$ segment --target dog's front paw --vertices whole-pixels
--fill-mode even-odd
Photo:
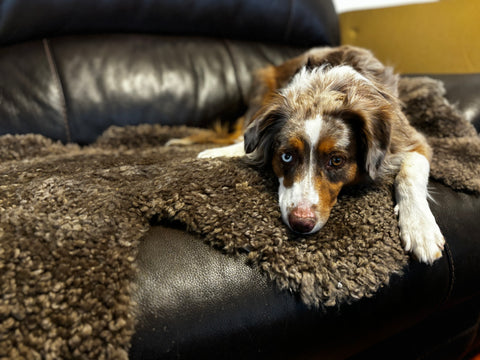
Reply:
[[[207,159],[210,158],[214,158],[222,156],[222,155],[218,150],[218,148],[214,148],[212,149],[208,149],[204,150],[199,153],[198,152],[197,158]]]
[[[192,145],[193,143],[190,139],[186,138],[172,138],[165,143],[165,146],[185,146]]]
[[[201,152],[197,155],[197,158],[205,158],[228,157],[240,157],[245,155],[243,140],[242,142],[236,143],[228,146],[216,148],[208,149]]]
[[[400,236],[403,242],[405,250],[413,253],[419,261],[431,264],[442,256],[442,251],[444,248],[445,240],[428,206],[412,211],[402,211],[402,207],[397,205],[395,210],[399,217]]]

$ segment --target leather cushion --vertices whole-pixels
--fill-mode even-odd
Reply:
[[[178,38],[143,35],[100,35],[94,36],[66,37],[16,45],[0,48],[0,68],[2,72],[2,85],[0,93],[0,134],[11,133],[38,133],[57,140],[86,144],[92,142],[111,125],[123,126],[144,123],[157,123],[168,125],[208,126],[215,120],[232,121],[243,113],[251,82],[251,72],[270,63],[278,63],[298,54],[305,49],[281,46],[198,38]]]

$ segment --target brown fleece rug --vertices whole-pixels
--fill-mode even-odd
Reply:
[[[55,143],[39,135],[0,136],[0,358],[127,358],[129,340],[135,328],[131,295],[137,245],[149,227],[151,219],[183,223],[189,231],[203,236],[204,240],[228,254],[248,253],[249,261],[267,274],[280,288],[295,291],[308,306],[330,306],[372,295],[389,281],[391,275],[402,271],[409,258],[400,245],[391,184],[381,184],[375,187],[350,189],[341,195],[326,226],[316,235],[304,238],[296,237],[282,224],[276,198],[276,181],[263,176],[237,159],[196,160],[195,156],[201,147],[167,148],[162,146],[170,137],[179,137],[192,133],[194,129],[144,125],[136,127],[111,128],[93,145],[83,148]],[[457,190],[480,194],[480,140],[473,127],[461,118],[443,97],[443,88],[440,83],[424,78],[401,80],[401,93],[406,112],[415,126],[424,131],[435,148],[432,177]]]

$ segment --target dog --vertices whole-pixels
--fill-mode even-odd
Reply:
[[[234,133],[220,138],[210,131],[195,137],[173,140],[167,145],[209,142],[231,144],[223,147],[205,150],[199,154],[199,158],[246,156],[248,162],[271,169],[279,180],[278,199],[283,221],[292,231],[306,235],[316,233],[325,225],[343,187],[363,182],[380,181],[390,175],[395,177],[394,183],[396,200],[395,212],[398,217],[401,238],[405,249],[413,253],[418,260],[430,264],[442,256],[445,241],[427,202],[427,186],[432,152],[424,137],[411,126],[402,112],[397,90],[398,78],[390,67],[386,67],[367,50],[349,45],[332,48],[315,48],[278,66],[270,66],[260,70],[256,75],[249,107],[243,119],[243,127],[239,125]]]

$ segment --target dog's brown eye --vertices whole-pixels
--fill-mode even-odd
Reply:
[[[339,168],[344,165],[345,161],[345,158],[341,156],[335,155],[331,157],[328,163],[329,167],[335,168]]]

